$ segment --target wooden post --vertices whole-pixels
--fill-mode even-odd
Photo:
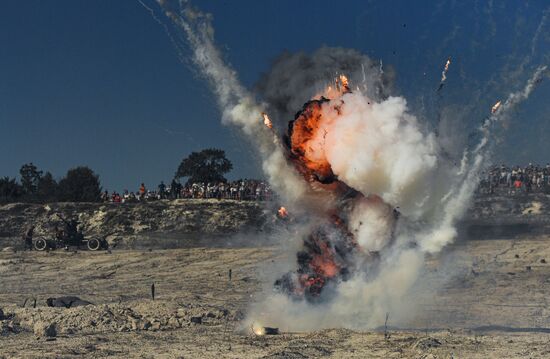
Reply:
[[[385,340],[388,340],[390,337],[390,335],[387,330],[387,324],[389,317],[389,312],[387,312],[386,315],[384,329],[384,336]]]

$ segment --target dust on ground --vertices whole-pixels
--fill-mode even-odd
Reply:
[[[519,357],[543,358],[550,356],[550,311],[546,298],[550,290],[550,238],[540,237],[517,240],[473,240],[457,244],[442,256],[428,260],[425,282],[439,283],[436,291],[417,290],[418,314],[407,329],[393,329],[390,316],[389,331],[361,331],[337,328],[305,333],[283,333],[271,336],[255,336],[238,328],[248,305],[259,293],[258,269],[279,256],[273,248],[187,248],[164,250],[121,250],[109,252],[76,252],[55,251],[47,253],[0,251],[0,307],[4,312],[0,327],[0,357],[65,357],[218,358],[389,358],[506,358]],[[75,295],[96,305],[75,308],[50,308],[45,306],[45,299],[63,295]],[[44,325],[54,325],[57,335],[49,336],[41,331]],[[151,286],[155,283],[155,299],[151,299]],[[27,297],[26,308],[21,308]],[[34,297],[38,307],[33,308]]]

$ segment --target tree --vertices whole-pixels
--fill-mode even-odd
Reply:
[[[191,183],[226,182],[224,175],[232,169],[232,164],[230,160],[225,157],[225,153],[223,150],[210,148],[212,149],[206,149],[199,152],[193,152],[186,158],[182,160],[176,172],[175,177],[176,179],[184,177],[188,177],[187,184]]]
[[[17,201],[20,197],[22,193],[22,189],[20,185],[16,181],[15,179],[9,179],[9,177],[0,178],[0,203],[9,203]]]
[[[21,184],[23,191],[28,197],[32,199],[32,197],[36,194],[39,182],[42,175],[42,171],[39,171],[35,165],[32,162],[25,164],[21,167],[19,172],[21,176]]]
[[[50,172],[46,172],[40,179],[37,186],[37,199],[41,202],[52,202],[57,200],[57,190],[58,184],[53,178],[52,174]]]
[[[76,167],[68,171],[65,177],[60,180],[58,187],[58,195],[60,201],[83,202],[95,202],[100,200],[101,188],[99,178],[89,167]]]

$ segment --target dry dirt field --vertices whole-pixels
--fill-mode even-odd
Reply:
[[[164,250],[114,250],[110,253],[75,252],[56,251],[48,253],[0,251],[0,304],[5,318],[1,321],[0,358],[52,357],[59,358],[85,357],[190,358],[518,358],[550,358],[550,309],[547,298],[550,293],[550,238],[539,237],[517,240],[473,240],[457,244],[441,257],[429,259],[427,282],[443,283],[436,291],[416,293],[420,302],[417,320],[411,324],[411,329],[390,329],[388,339],[382,331],[359,331],[337,328],[305,333],[285,333],[269,336],[257,336],[236,330],[247,306],[260,288],[255,268],[276,257],[272,248],[188,248]],[[76,295],[96,305],[66,309],[45,307],[45,298],[61,295]],[[58,335],[53,339],[35,335],[35,328],[54,323]],[[29,297],[37,298],[37,307],[32,309],[32,298],[23,309],[23,301]],[[151,299],[151,283],[155,283],[155,300]],[[232,268],[232,281],[228,279],[228,270]]]

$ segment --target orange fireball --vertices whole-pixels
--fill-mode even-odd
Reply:
[[[307,180],[316,180],[323,183],[330,183],[334,181],[334,175],[330,165],[324,153],[324,144],[318,140],[323,139],[322,130],[320,125],[322,120],[322,105],[329,100],[323,98],[322,99],[309,101],[302,110],[290,124],[289,139],[291,158],[294,159],[294,164]]]

